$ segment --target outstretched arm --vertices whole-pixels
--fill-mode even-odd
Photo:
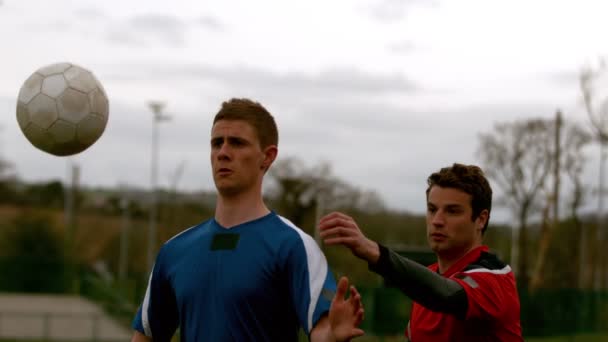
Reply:
[[[402,256],[379,244],[380,256],[378,260],[375,264],[369,264],[369,268],[391,282],[405,294],[413,300],[426,307],[432,310],[454,314],[461,318],[465,318],[468,307],[468,300],[465,289],[457,282],[451,279],[444,277],[437,273],[420,264]]]
[[[337,290],[330,307],[329,315],[324,317],[319,320],[311,332],[311,341],[316,342],[335,342],[349,341],[353,338],[364,334],[364,331],[357,327],[362,323],[364,315],[364,310],[361,301],[361,296],[353,285],[350,288],[350,297],[347,299],[344,298],[348,289],[348,278],[342,277],[338,283]]]
[[[367,238],[360,229],[354,219],[342,213],[334,212],[322,218],[319,223],[320,235],[328,245],[344,245],[356,256],[367,261],[370,269],[382,276],[393,284],[414,301],[432,310],[455,314],[460,317],[465,317],[468,306],[468,300],[464,288],[456,281],[446,278],[407,258],[403,257],[383,246]]]
[[[131,342],[151,342],[152,340],[152,339],[137,331],[135,331],[132,337]]]

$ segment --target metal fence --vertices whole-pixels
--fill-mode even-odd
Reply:
[[[130,339],[130,335],[126,331],[126,329],[118,325],[111,320],[98,313],[58,313],[4,312],[0,312],[0,339],[25,340],[60,341],[96,341],[103,342],[126,341]]]
[[[521,321],[523,332],[526,337],[534,337],[565,336],[587,333],[604,334],[608,333],[608,292],[584,291],[573,289],[546,290],[544,289],[531,296],[520,292],[521,310]],[[402,335],[408,322],[412,303],[410,299],[403,294],[396,288],[359,288],[365,308],[365,319],[362,325],[366,333],[379,336],[387,336]]]

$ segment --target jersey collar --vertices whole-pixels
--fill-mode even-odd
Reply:
[[[445,277],[450,277],[454,274],[461,271],[466,267],[475,261],[480,257],[483,252],[489,252],[489,247],[485,245],[481,245],[471,250],[461,258],[445,272],[442,275]],[[434,263],[429,267],[434,271],[438,271],[438,264]]]

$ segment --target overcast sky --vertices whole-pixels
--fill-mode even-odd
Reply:
[[[68,162],[81,166],[83,184],[113,186],[124,183],[148,188],[150,181],[150,149],[152,116],[146,104],[150,100],[165,100],[172,121],[161,124],[160,183],[166,186],[181,163],[186,165],[177,187],[182,190],[213,189],[208,156],[211,121],[222,101],[232,97],[250,97],[265,105],[277,120],[280,131],[280,157],[297,156],[310,166],[329,160],[336,176],[362,189],[377,191],[391,209],[424,212],[425,180],[429,173],[454,162],[477,163],[478,133],[491,130],[494,124],[527,117],[552,117],[559,107],[568,119],[587,123],[578,86],[578,74],[582,66],[608,53],[606,9],[604,1],[376,0],[287,1],[283,0],[136,1],[0,0],[0,127],[0,154],[15,164],[19,177],[27,181],[66,179]],[[91,69],[104,86],[110,100],[110,119],[105,133],[93,147],[70,159],[51,156],[32,147],[19,130],[15,114],[17,92],[26,78],[39,67],[65,60]],[[596,185],[595,150],[587,149],[591,162],[586,173],[586,184]]]

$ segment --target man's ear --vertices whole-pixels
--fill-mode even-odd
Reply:
[[[482,231],[488,221],[489,219],[489,211],[486,209],[485,209],[481,211],[476,220],[477,222],[477,228]]]
[[[276,158],[278,154],[278,149],[276,145],[270,145],[264,149],[264,159],[261,166],[261,169],[266,170],[268,170]]]

